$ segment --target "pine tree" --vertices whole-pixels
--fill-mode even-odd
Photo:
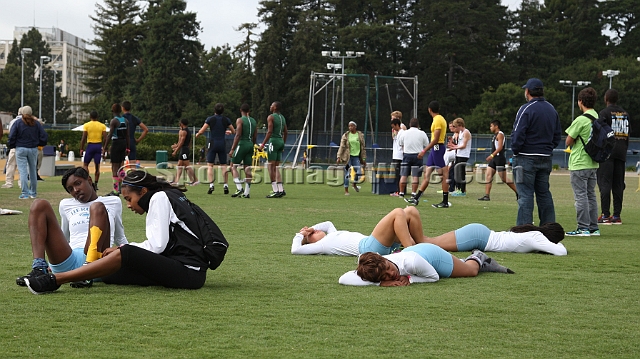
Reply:
[[[88,89],[89,94],[99,98],[86,105],[84,109],[95,108],[97,104],[110,103],[118,103],[124,100],[128,90],[135,91],[136,86],[134,72],[140,57],[140,42],[143,37],[143,32],[138,20],[140,15],[140,7],[137,0],[105,0],[104,5],[96,2],[96,16],[89,16],[94,22],[93,26],[95,38],[91,43],[97,49],[90,51],[89,59],[83,64],[86,71],[84,82]],[[100,107],[99,112],[105,114],[110,113],[110,107],[105,109]]]
[[[201,28],[196,19],[196,14],[192,12],[186,12],[186,2],[182,0],[151,0],[143,18],[146,36],[141,43],[141,59],[139,65],[139,75],[141,80],[139,90],[139,96],[135,96],[136,102],[141,104],[140,110],[145,114],[147,123],[158,125],[174,125],[178,123],[186,106],[191,102],[190,109],[195,105],[203,107],[204,99],[204,92],[202,80],[203,73],[201,59],[203,48],[197,37]]]

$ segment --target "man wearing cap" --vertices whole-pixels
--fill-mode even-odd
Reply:
[[[537,205],[540,224],[555,222],[555,211],[552,195],[549,189],[549,176],[552,170],[553,150],[560,144],[562,130],[558,114],[554,107],[544,99],[543,82],[536,78],[532,78],[521,88],[525,89],[524,94],[528,102],[521,106],[516,116],[511,136],[512,142],[514,177],[519,197],[518,202],[519,206],[516,223],[518,225],[533,223],[534,193]]]

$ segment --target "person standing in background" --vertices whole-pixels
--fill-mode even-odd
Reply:
[[[48,136],[40,122],[32,114],[32,110],[30,106],[24,106],[22,109],[22,117],[20,121],[16,121],[12,127],[9,136],[9,146],[16,149],[16,161],[20,172],[21,192],[19,199],[37,198],[37,161],[38,151],[37,147],[47,145]]]
[[[215,179],[213,173],[213,167],[215,163],[216,157],[222,168],[222,172],[224,185],[224,194],[229,194],[228,184],[227,156],[225,136],[227,131],[232,134],[235,134],[235,130],[229,118],[223,115],[225,106],[221,103],[217,103],[214,108],[215,115],[208,117],[200,130],[196,133],[196,137],[202,135],[208,127],[210,130],[209,137],[208,150],[206,155],[206,159],[208,167],[208,179],[210,183],[207,194],[212,194],[214,190]]]
[[[3,184],[1,188],[12,188],[14,180],[15,172],[17,167],[15,155],[15,149],[8,145],[9,151],[5,167],[5,173],[6,175],[5,184]],[[10,121],[8,128],[8,132],[10,133],[13,126],[15,122],[22,119],[22,108],[23,107],[19,108],[17,117]]]
[[[190,181],[190,185],[193,186],[199,184],[196,177],[194,169],[190,164],[189,156],[191,153],[191,133],[189,132],[187,119],[181,119],[180,122],[179,139],[177,143],[172,146],[173,151],[172,156],[176,156],[177,153],[179,157],[176,178],[172,184],[177,185],[184,169],[187,171]]]
[[[394,111],[392,114],[392,118],[391,123],[393,144],[392,161],[395,172],[395,181],[398,185],[398,191],[390,194],[391,196],[398,197],[400,196],[399,193],[405,191],[400,189],[401,170],[401,166],[404,154],[403,146],[400,145],[399,140],[405,131],[402,127],[403,125],[401,121],[401,113],[398,111]]]
[[[357,184],[359,181],[360,176],[363,176],[362,168],[366,167],[366,158],[365,141],[363,133],[361,131],[357,131],[357,125],[354,121],[350,121],[348,125],[349,130],[343,134],[341,140],[337,155],[337,163],[345,162],[345,172],[344,183],[345,195],[349,195],[349,190],[350,170],[352,166],[355,171],[355,175],[353,183],[353,187],[357,193],[361,189]]]
[[[129,153],[130,140],[128,122],[121,114],[121,108],[120,104],[116,103],[111,107],[113,117],[110,123],[110,135],[106,137],[105,143],[103,146],[103,158],[105,152],[110,149],[110,155],[112,172],[113,190],[109,195],[120,196],[120,190],[121,180],[119,172],[125,158]],[[108,147],[111,141],[111,148]]]
[[[516,187],[513,182],[507,182],[505,165],[506,166],[505,146],[506,140],[504,134],[500,129],[501,124],[499,120],[493,120],[490,125],[490,130],[494,135],[494,136],[491,142],[491,152],[486,159],[488,161],[486,177],[485,195],[477,200],[484,201],[490,201],[490,194],[492,186],[493,178],[495,172],[498,173],[503,183],[506,183],[516,194],[516,200],[518,196]]]
[[[268,158],[268,169],[272,187],[272,193],[266,196],[268,198],[280,198],[287,195],[283,188],[282,177],[279,167],[284,149],[288,133],[285,117],[281,113],[282,104],[277,101],[271,104],[270,111],[273,113],[267,117],[268,129],[262,144],[260,146],[260,151],[264,150],[266,144],[268,144],[267,148]]]
[[[534,194],[538,209],[538,214],[540,221],[540,225],[551,222],[556,222],[553,198],[549,188],[549,177],[552,170],[553,151],[560,143],[562,131],[558,113],[553,106],[545,100],[542,80],[531,77],[523,87],[524,95],[528,102],[520,107],[516,116],[511,137],[512,141],[514,176],[519,197],[516,225],[533,224]]]
[[[88,172],[89,164],[93,159],[95,167],[94,178],[92,185],[95,191],[98,191],[98,183],[100,175],[100,164],[102,157],[103,150],[102,145],[106,140],[107,134],[105,125],[98,121],[98,114],[95,110],[90,112],[90,121],[83,125],[83,135],[80,146],[80,154],[83,159],[83,168]],[[87,143],[87,151],[84,153],[85,143]]]
[[[123,101],[122,104],[123,113],[123,117],[127,120],[128,129],[129,133],[129,143],[130,147],[128,156],[130,161],[134,161],[138,160],[137,153],[137,144],[141,142],[148,133],[148,128],[139,118],[134,115],[130,113],[132,106],[130,101]],[[135,134],[137,126],[141,128],[143,132],[138,139],[135,138]]]
[[[601,209],[601,214],[597,223],[606,225],[615,224],[623,224],[620,217],[623,204],[623,195],[625,188],[625,175],[626,159],[629,141],[630,127],[630,123],[629,114],[621,107],[617,105],[618,97],[618,92],[614,89],[609,89],[605,94],[605,102],[608,106],[599,113],[599,118],[610,126],[614,131],[616,143],[610,157],[607,161],[600,163],[597,172],[597,182],[600,193]],[[610,208],[611,202],[611,195],[613,195],[613,215],[611,216]]]

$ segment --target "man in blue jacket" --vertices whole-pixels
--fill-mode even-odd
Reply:
[[[534,194],[535,194],[540,224],[555,222],[555,211],[552,195],[549,189],[549,176],[552,170],[552,163],[553,151],[558,145],[561,139],[562,130],[558,114],[554,107],[544,99],[543,82],[536,78],[532,78],[521,88],[525,89],[524,95],[528,102],[521,107],[517,114],[511,136],[512,143],[514,176],[519,197],[518,204],[517,225],[533,223]]]

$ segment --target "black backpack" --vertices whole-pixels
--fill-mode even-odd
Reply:
[[[171,202],[181,202],[187,204],[189,207],[191,217],[187,216],[184,220],[186,225],[195,233],[199,233],[200,237],[195,237],[182,229],[181,227],[173,223],[170,224],[174,233],[177,231],[186,236],[199,242],[197,245],[202,248],[202,252],[204,255],[204,260],[208,262],[208,269],[215,270],[223,261],[229,245],[221,231],[214,221],[198,206],[187,199],[183,194],[179,194],[175,191],[166,191],[168,197]],[[175,208],[173,203],[171,205]]]
[[[600,119],[597,119],[590,114],[584,113],[583,115],[591,120],[592,124],[591,135],[587,142],[585,143],[581,136],[579,136],[586,152],[595,162],[601,163],[606,161],[610,156],[616,143],[615,134],[610,126]]]

